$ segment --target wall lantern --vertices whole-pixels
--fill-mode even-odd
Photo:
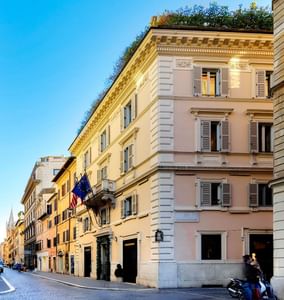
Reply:
[[[157,229],[155,233],[155,242],[162,242],[164,239],[164,235],[162,231],[158,229]]]

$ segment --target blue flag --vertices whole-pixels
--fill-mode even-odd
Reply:
[[[83,202],[84,200],[84,199],[87,195],[89,193],[92,191],[90,183],[86,174],[84,174],[81,178],[75,185],[72,191],[72,193],[79,197]]]

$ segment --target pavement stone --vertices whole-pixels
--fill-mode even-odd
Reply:
[[[140,285],[132,283],[120,282],[114,282],[102,280],[96,280],[91,278],[74,276],[74,275],[56,273],[50,272],[33,271],[29,274],[50,280],[56,281],[64,284],[69,285],[75,286],[81,288],[102,290],[106,289],[107,290],[135,291],[159,290],[154,288],[150,288]]]

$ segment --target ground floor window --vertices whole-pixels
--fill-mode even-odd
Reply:
[[[204,231],[202,232],[198,232],[197,239],[197,258],[201,260],[222,260],[226,259],[226,232],[210,231]]]
[[[222,258],[222,239],[221,234],[202,234],[201,237],[201,259],[204,260],[221,260]]]

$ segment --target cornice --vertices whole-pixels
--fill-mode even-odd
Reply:
[[[203,55],[212,56],[216,55],[225,56],[235,55],[244,56],[253,56],[272,57],[273,53],[273,35],[261,33],[235,32],[204,31],[192,30],[170,29],[153,28],[150,29],[134,54],[118,76],[103,98],[97,105],[93,113],[82,130],[69,147],[69,151],[76,156],[78,155],[93,131],[102,119],[114,104],[122,93],[131,85],[135,85],[135,76],[138,70],[141,70],[146,63],[155,57],[160,54],[193,55]]]

